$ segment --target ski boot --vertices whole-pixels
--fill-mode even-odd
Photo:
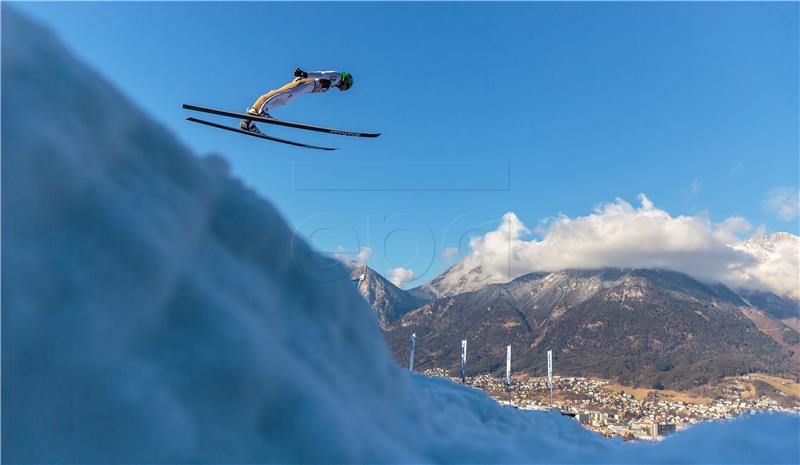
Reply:
[[[240,128],[243,130],[260,134],[262,133],[255,124],[252,120],[247,119],[243,119],[240,123]],[[262,112],[258,112],[254,107],[250,107],[245,111],[249,115],[264,117],[270,117],[268,113]]]

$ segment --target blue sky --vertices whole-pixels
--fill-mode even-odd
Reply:
[[[220,153],[230,160],[233,173],[277,205],[289,222],[321,249],[373,247],[370,265],[382,273],[395,266],[413,269],[421,283],[445,269],[444,248],[464,245],[471,232],[496,228],[493,219],[511,210],[530,227],[556,215],[581,216],[618,197],[636,205],[639,192],[673,215],[706,215],[715,223],[736,215],[768,230],[798,233],[798,218],[784,219],[764,208],[767,196],[776,186],[797,189],[800,174],[798,121],[798,3],[599,3],[115,3],[84,3],[23,3],[18,8],[47,23],[80,56],[199,154]],[[294,66],[310,69],[346,69],[355,75],[352,91],[307,95],[273,113],[279,118],[350,129],[383,132],[379,140],[354,139],[269,127],[275,136],[339,147],[340,151],[323,153],[274,144],[184,122],[183,102],[240,111],[263,92],[289,82]]]

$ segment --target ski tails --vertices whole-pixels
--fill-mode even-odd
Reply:
[[[335,148],[311,145],[275,137],[265,134],[248,131],[235,127],[228,126],[191,117],[187,117],[186,120],[192,122],[201,124],[229,131],[243,134],[263,139],[286,144],[306,148],[330,151],[337,149]]]
[[[305,124],[292,122],[271,118],[231,112],[187,104],[182,104],[183,109],[239,119],[247,119],[264,123],[294,128],[325,133],[355,137],[370,138],[380,137],[381,133],[374,133],[342,130]]]

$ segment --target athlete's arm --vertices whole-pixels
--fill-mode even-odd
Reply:
[[[332,82],[327,79],[309,78],[307,79],[313,80],[314,84],[313,90],[311,90],[312,93],[325,92],[329,90],[332,86]]]
[[[308,78],[324,80],[330,81],[330,86],[336,86],[341,79],[341,74],[337,71],[312,71],[308,72],[304,71],[297,67],[294,72],[295,76],[303,78]]]
[[[341,78],[341,74],[337,71],[313,71],[306,73],[309,78],[322,79],[326,79],[334,83],[338,82]]]

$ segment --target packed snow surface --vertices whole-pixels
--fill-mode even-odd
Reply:
[[[2,5],[2,237],[2,434],[3,461],[14,463],[166,462],[395,463],[583,462],[738,463],[797,462],[798,418],[786,416],[754,416],[733,423],[701,425],[656,445],[611,442],[556,414],[532,413],[503,408],[478,391],[443,380],[410,375],[392,361],[373,313],[351,284],[344,266],[311,251],[291,230],[272,205],[231,177],[220,157],[195,158],[183,145],[67,52],[51,33]]]

